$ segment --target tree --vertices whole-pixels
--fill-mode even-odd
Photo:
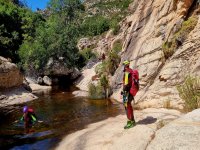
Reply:
[[[6,57],[10,57],[12,60],[16,61],[18,60],[17,53],[19,46],[22,42],[22,32],[21,26],[22,26],[19,13],[20,9],[12,3],[10,2],[6,2],[2,0],[0,0],[0,21],[1,19],[0,26],[0,55]]]
[[[29,40],[34,37],[36,27],[42,22],[44,21],[44,20],[41,15],[31,12],[29,9],[16,5],[20,3],[20,1],[16,1],[10,0],[8,1],[0,0],[0,21],[1,19],[0,26],[0,55],[5,57],[9,57],[15,62],[19,62],[18,51],[21,44],[22,44],[24,40]]]
[[[73,67],[77,65],[78,57],[78,49],[76,48],[77,40],[79,36],[79,24],[76,19],[79,15],[82,10],[80,9],[82,4],[77,0],[50,0],[50,7],[51,15],[47,18],[45,23],[40,23],[38,27],[35,29],[35,33],[34,38],[30,39],[28,38],[22,45],[20,49],[20,55],[22,59],[23,63],[28,68],[31,64],[35,69],[39,69],[42,71],[48,61],[49,57],[53,57],[53,59],[58,59],[63,56],[65,65],[69,68]],[[34,29],[34,25],[32,28]]]

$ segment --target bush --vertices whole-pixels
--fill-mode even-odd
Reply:
[[[108,78],[104,73],[100,78],[100,83],[103,88],[104,92],[104,95],[106,99],[108,96],[109,85],[109,81]]]
[[[88,60],[97,58],[96,54],[94,52],[93,53],[91,48],[90,48],[87,48],[83,49],[80,53],[85,59],[87,63]]]
[[[117,40],[113,45],[113,52],[117,54],[122,50],[122,44],[120,40]]]
[[[102,63],[96,66],[95,71],[97,75],[98,73],[98,76],[100,76],[105,73],[106,74],[108,75],[109,74],[113,75],[118,67],[118,66],[120,62],[120,56],[118,56],[118,54],[121,50],[122,49],[122,45],[120,41],[117,41],[114,45],[112,50],[107,54],[108,56]]]
[[[117,8],[123,11],[123,10],[127,9],[129,5],[132,1],[133,0],[110,0],[108,1],[100,1],[100,2],[95,4],[94,7],[99,7],[97,8],[103,9],[107,8],[108,9]]]
[[[83,23],[81,27],[81,31],[83,32],[82,35],[89,36],[94,36],[102,34],[104,32],[109,30],[109,23],[108,19],[107,19],[102,16],[92,16],[94,17],[90,17],[86,18],[86,19]]]
[[[100,80],[99,80],[97,85],[93,84],[94,83],[89,84],[89,98],[92,99],[102,99],[107,98],[110,92],[110,88],[108,78],[105,74],[102,74],[100,78]]]
[[[108,56],[108,58],[106,62],[106,67],[107,65],[106,69],[107,68],[109,73],[112,75],[114,75],[115,72],[118,67],[118,66],[120,62],[120,58],[116,52],[115,51],[111,51]]]
[[[190,16],[192,17],[188,18],[188,20],[184,21],[180,30],[174,35],[174,39],[179,39],[179,38],[183,39],[183,41],[187,38],[188,34],[194,29],[198,21],[198,17],[196,16]]]
[[[102,74],[108,74],[109,72],[109,70],[107,66],[107,60],[104,60],[101,64],[97,65],[95,69],[95,73],[99,76],[102,76]]]
[[[200,108],[200,79],[198,78],[196,78],[188,76],[185,81],[182,85],[177,86],[177,89],[179,92],[180,97],[185,101],[185,107],[186,111],[190,111],[194,109]]]
[[[109,24],[109,28],[113,30],[113,34],[116,35],[118,34],[120,28],[119,23],[121,19],[121,18],[115,16],[115,17],[112,18]]]
[[[89,85],[89,98],[92,99],[101,99],[105,98],[105,96],[103,92],[103,88],[100,84],[99,82],[96,86],[92,83],[90,84]]]
[[[167,42],[162,45],[162,49],[164,54],[165,59],[167,59],[173,55],[175,51],[176,47],[175,43],[173,42]]]
[[[162,45],[163,52],[166,59],[167,59],[173,55],[175,51],[178,47],[178,46],[182,44],[187,37],[189,33],[193,30],[196,25],[198,20],[197,16],[193,16],[191,17],[187,20],[183,22],[181,29],[175,34],[174,33],[174,37],[173,37],[171,42],[167,42]],[[180,42],[180,44],[178,43],[176,42]]]
[[[128,9],[127,9],[129,5],[133,0],[109,0],[107,1],[103,0],[105,1],[94,2],[94,4],[89,8],[91,9],[93,8],[98,10],[100,10],[96,12],[96,16],[86,18],[82,26],[83,35],[88,36],[92,36],[99,35],[108,30],[111,29],[113,30],[113,34],[116,35],[118,34],[120,27],[118,23],[127,15],[128,11]],[[92,15],[92,12],[91,14],[88,15]]]

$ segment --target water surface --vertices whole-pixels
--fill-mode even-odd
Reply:
[[[53,149],[61,141],[63,137],[78,130],[85,128],[88,124],[102,120],[103,120],[109,117],[113,117],[123,112],[122,106],[119,104],[114,104],[108,100],[90,100],[86,98],[82,97],[74,97],[71,92],[71,89],[66,89],[64,90],[55,90],[48,94],[38,95],[39,99],[33,101],[22,105],[17,105],[8,110],[1,110],[0,118],[0,149],[25,150],[40,150]],[[38,118],[44,122],[40,123],[36,123],[32,130],[29,134],[25,134],[23,127],[23,123],[14,123],[14,121],[22,116],[22,109],[24,105],[31,106],[35,111]]]

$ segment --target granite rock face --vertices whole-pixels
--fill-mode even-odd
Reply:
[[[200,139],[200,127],[199,129],[200,123],[200,118],[199,113],[200,115],[200,110],[198,109],[197,109],[176,120],[175,120],[156,132],[155,137],[152,142],[148,145],[147,150],[151,150],[170,149],[170,150],[173,149],[189,150],[187,149],[195,150],[199,149],[200,145],[199,141]]]
[[[199,63],[200,49],[198,45],[200,44],[200,18],[197,16],[198,23],[194,29],[190,32],[185,41],[176,49],[174,54],[166,60],[162,47],[164,43],[172,40],[175,33],[180,29],[183,22],[190,12],[194,0],[178,1],[166,0],[151,0],[147,1],[143,0],[140,1],[136,1],[130,6],[133,12],[133,15],[127,17],[122,23],[122,27],[124,30],[124,36],[121,36],[124,42],[123,47],[123,51],[121,57],[122,58],[121,62],[127,59],[131,61],[131,68],[138,69],[140,76],[140,81],[141,87],[135,99],[139,104],[141,108],[152,107],[163,107],[163,103],[167,100],[169,100],[172,107],[182,109],[183,107],[183,102],[180,98],[176,86],[182,83],[187,75],[198,76],[200,73]],[[118,84],[122,81],[122,64],[118,69],[113,77],[112,84],[114,91],[113,98],[119,99],[119,88]],[[123,35],[123,32],[119,33]]]
[[[10,62],[6,59],[0,56],[0,89],[4,89],[8,88],[17,87],[23,84],[23,76],[20,71],[16,65]]]
[[[75,150],[81,149],[86,150],[93,150],[91,149],[100,150],[128,150],[132,149],[133,150],[145,150],[148,146],[149,142],[150,144],[157,130],[158,132],[161,126],[161,122],[168,123],[173,120],[181,116],[181,113],[175,110],[157,109],[150,109],[146,109],[141,111],[136,111],[135,114],[137,124],[135,127],[125,130],[123,128],[127,121],[125,115],[120,115],[116,117],[111,117],[105,120],[95,123],[91,124],[84,129],[71,134],[65,137],[59,144],[56,150],[62,150],[66,149]]]

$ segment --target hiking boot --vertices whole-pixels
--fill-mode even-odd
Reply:
[[[135,126],[136,125],[135,121],[127,121],[127,125],[123,127],[125,128],[123,129],[128,129]]]

